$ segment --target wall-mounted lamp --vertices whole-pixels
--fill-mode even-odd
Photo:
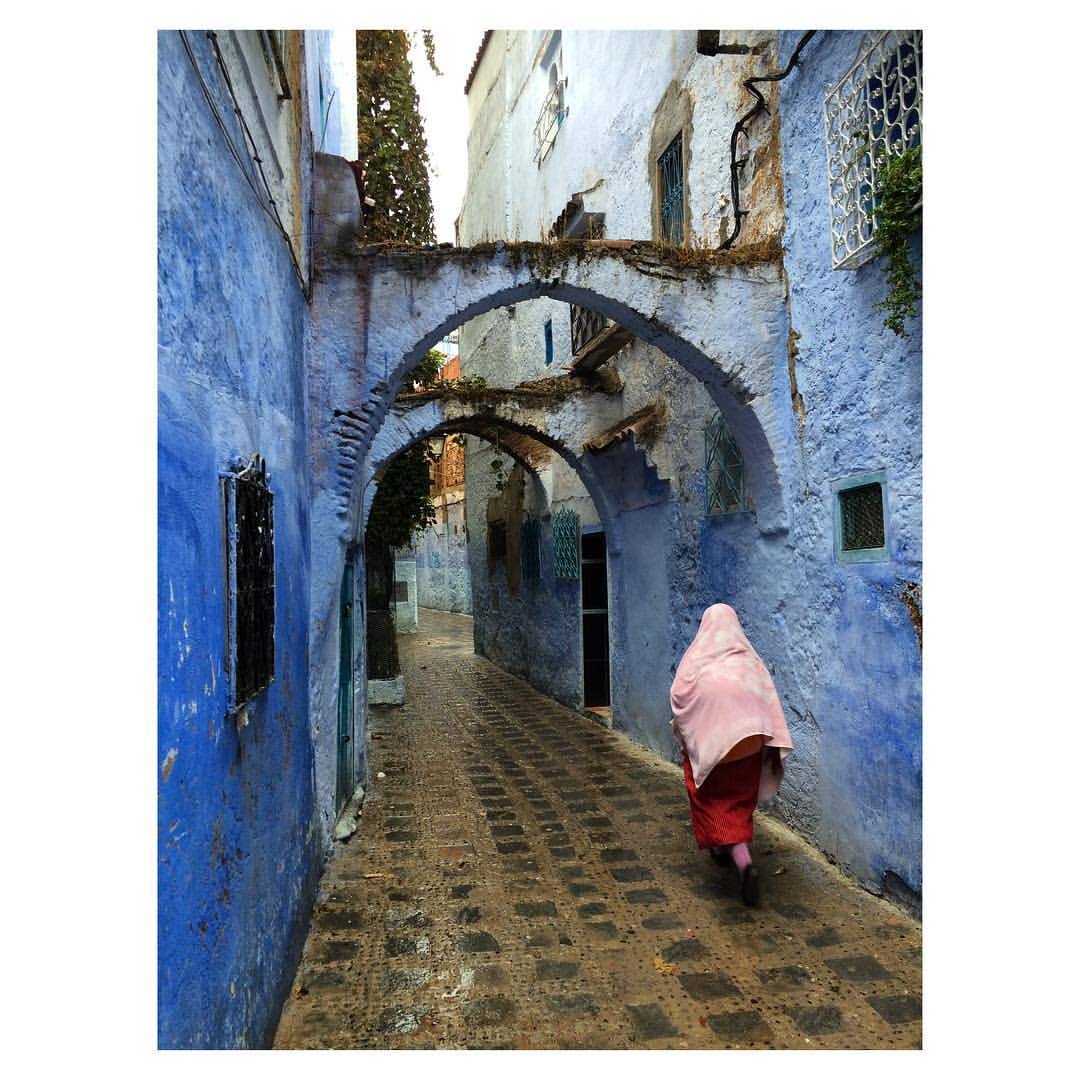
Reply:
[[[438,435],[428,438],[428,449],[432,456],[437,460],[442,457],[445,447],[446,437],[443,435]]]

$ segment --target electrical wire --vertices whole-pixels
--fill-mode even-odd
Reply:
[[[810,30],[805,32],[793,52],[786,67],[782,70],[744,80],[743,85],[756,99],[754,106],[737,121],[731,135],[730,161],[731,189],[734,214],[734,227],[731,236],[718,246],[721,250],[731,247],[741,231],[742,219],[750,213],[741,209],[739,181],[739,163],[737,159],[737,145],[739,135],[745,133],[746,126],[762,111],[769,111],[764,96],[755,84],[765,82],[776,82],[785,79],[798,61],[803,48],[818,31]]]

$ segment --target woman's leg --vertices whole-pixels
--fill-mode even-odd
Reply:
[[[748,843],[742,842],[732,846],[730,851],[731,857],[737,869],[741,874],[751,865],[752,861]]]

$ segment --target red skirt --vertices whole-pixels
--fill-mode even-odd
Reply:
[[[749,842],[752,838],[752,815],[757,804],[762,758],[761,753],[754,753],[749,756],[735,761],[716,765],[700,788],[695,786],[689,763],[684,754],[684,773],[690,802],[691,818],[696,840],[700,849]]]

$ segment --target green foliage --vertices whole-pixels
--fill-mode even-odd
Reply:
[[[456,393],[482,392],[488,388],[486,380],[484,377],[476,375],[464,375],[452,380],[447,380],[445,384],[448,389]]]
[[[436,385],[438,373],[446,362],[447,356],[433,349],[427,352],[425,356],[406,377],[399,392],[399,397],[403,394],[417,392],[415,384],[419,384],[419,390],[430,389]]]
[[[415,532],[422,530],[435,523],[435,507],[430,495],[429,457],[424,443],[418,443],[405,451],[392,461],[379,480],[367,525],[367,542],[372,545],[381,544],[393,547],[403,547],[410,543]]]
[[[435,48],[433,34],[429,28],[422,31],[423,42],[428,63],[431,69],[436,76],[442,76],[443,74],[436,64],[435,55]]]
[[[909,239],[912,232],[921,226],[922,173],[921,148],[917,146],[898,154],[880,154],[876,161],[874,226],[874,239],[879,252],[890,257],[886,273],[889,289],[886,299],[875,306],[875,310],[886,313],[884,325],[900,336],[907,336],[905,321],[914,315],[921,290],[910,256]]]
[[[356,35],[358,131],[358,156],[363,172],[364,192],[376,202],[365,218],[365,233],[370,240],[415,244],[434,242],[434,223],[429,178],[430,162],[409,55],[409,36],[402,30],[357,30]]]

